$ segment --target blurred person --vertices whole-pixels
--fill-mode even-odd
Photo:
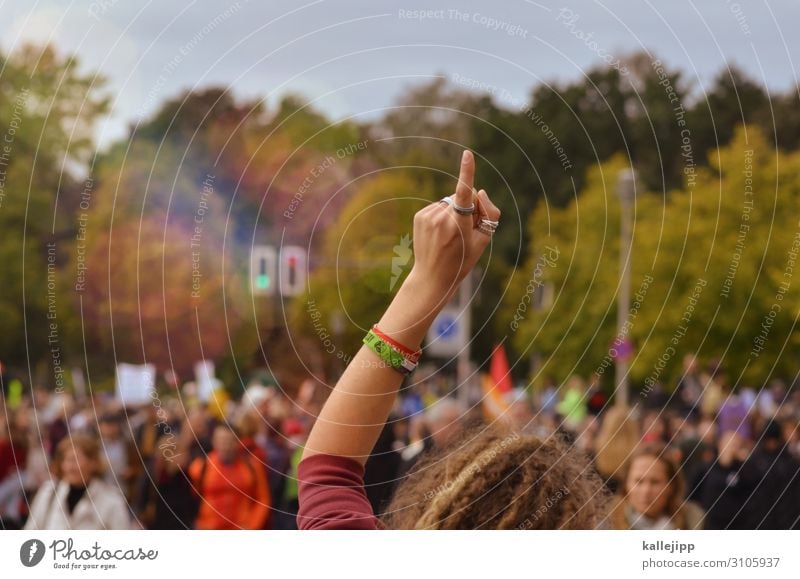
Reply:
[[[546,386],[538,393],[538,404],[541,413],[549,415],[555,414],[558,401],[558,389],[555,384],[551,379],[547,378],[545,382]]]
[[[706,511],[706,529],[756,529],[755,513],[762,507],[752,498],[761,476],[752,461],[748,461],[749,449],[746,440],[735,431],[728,431],[721,434],[718,444],[718,455],[708,466],[695,494],[700,504]]]
[[[771,380],[769,385],[758,392],[756,403],[759,414],[768,421],[776,417],[780,408],[786,401],[787,393],[785,383],[778,379]]]
[[[460,428],[462,419],[465,413],[465,409],[462,404],[452,397],[446,397],[437,401],[424,411],[422,420],[414,422],[415,432],[414,440],[401,455],[402,460],[399,473],[401,476],[412,470],[422,453],[445,445]]]
[[[697,489],[708,471],[708,467],[713,461],[716,456],[716,424],[713,419],[702,417],[698,414],[690,414],[685,419],[684,425],[681,429],[682,434],[674,440],[677,452],[676,463],[679,464],[686,483],[687,495],[690,499],[695,500]],[[682,420],[678,416],[676,420]]]
[[[275,520],[276,520],[276,529],[293,530],[297,529],[296,517],[299,507],[297,472],[298,465],[301,459],[304,445],[306,440],[306,432],[303,424],[300,420],[292,419],[285,419],[281,429],[285,442],[285,449],[287,453],[288,461],[287,467],[283,474],[284,483],[283,488],[283,493],[277,505]]]
[[[370,456],[365,464],[364,483],[367,497],[375,514],[382,514],[392,496],[399,477],[402,460],[401,454],[395,449],[395,418],[390,416],[383,429]]]
[[[664,385],[661,381],[657,381],[650,385],[646,397],[644,397],[642,405],[649,410],[661,412],[670,404],[674,397],[667,392]]]
[[[210,435],[211,419],[204,404],[196,404],[192,407],[175,411],[176,417],[182,412],[182,422],[160,437],[156,442],[156,449],[150,458],[145,463],[145,471],[141,477],[137,506],[139,517],[147,528],[158,529],[182,529],[194,527],[200,504],[200,499],[187,473],[190,465],[197,459],[204,459],[212,449]]]
[[[616,492],[624,481],[625,467],[633,452],[640,442],[639,426],[629,407],[615,405],[605,411],[599,433],[594,442],[593,452],[598,473],[602,476],[610,492]]]
[[[426,409],[425,414],[425,422],[430,436],[431,444],[435,447],[440,447],[450,441],[453,436],[460,428],[460,422],[466,410],[460,402],[451,397],[447,397],[439,400]]]
[[[269,514],[270,502],[269,490],[263,466],[255,462],[252,456],[244,451],[237,434],[230,426],[219,425],[213,430],[212,441],[212,450],[207,457],[196,458],[189,467],[189,475],[200,498],[200,504],[195,525],[197,529],[241,529],[256,530],[264,528]]]
[[[123,495],[118,489],[102,480],[105,467],[98,438],[88,434],[78,433],[62,440],[57,447],[53,463],[53,480],[37,492],[32,504],[29,517],[25,526],[25,530],[122,530],[131,528],[130,512]]]
[[[62,393],[52,396],[48,401],[48,405],[44,412],[45,416],[45,420],[48,424],[48,438],[47,447],[52,460],[61,441],[67,437],[69,433],[69,422],[74,410],[74,401],[71,396]]]
[[[99,417],[98,424],[98,432],[102,449],[106,459],[107,467],[105,475],[106,482],[120,488],[129,500],[133,497],[134,487],[137,472],[135,467],[138,463],[138,457],[134,443],[124,435],[122,428],[123,417],[117,412],[106,412]]]
[[[546,438],[553,435],[558,430],[558,426],[555,414],[551,413],[545,413],[539,412],[535,418],[533,427],[530,432],[540,438]]]
[[[666,447],[656,444],[646,444],[639,447],[632,455],[622,478],[623,482],[609,517],[610,526],[615,529],[658,530],[687,529],[703,529],[703,511],[693,503],[686,501],[684,481],[676,465],[668,457]]]
[[[594,415],[588,414],[585,418],[575,434],[572,444],[580,451],[588,456],[591,455],[595,445],[595,441],[600,429],[601,419]]]
[[[668,429],[668,422],[663,410],[652,410],[645,413],[642,419],[642,424],[641,428],[642,434],[641,438],[643,443],[660,444],[666,444],[670,442],[671,438]]]
[[[713,417],[704,416],[699,419],[697,429],[697,434],[700,441],[715,448],[718,434],[718,425]]]
[[[146,474],[150,484],[146,485],[140,506],[139,519],[145,528],[157,530],[186,529],[193,529],[199,506],[199,499],[193,491],[191,482],[183,470],[191,459],[192,435],[188,428],[182,429],[176,441],[174,436],[164,435],[157,442],[158,450],[147,470]]]
[[[408,432],[405,446],[399,449],[402,458],[400,473],[401,475],[408,471],[417,459],[419,454],[431,446],[430,440],[426,429],[425,418],[421,416],[415,416],[408,419]]]
[[[13,411],[0,405],[0,528],[7,529],[19,529],[26,511],[24,497],[25,474],[29,450],[29,440],[26,426],[19,418],[24,410],[24,407]]]
[[[239,434],[241,444],[245,453],[249,454],[252,461],[258,468],[262,469],[268,482],[269,479],[269,471],[266,436],[262,433],[263,422],[260,418],[255,410],[251,409],[240,413],[236,423],[236,429]],[[270,513],[262,528],[268,529],[271,525],[272,513]],[[273,496],[272,504],[276,504]]]
[[[266,477],[268,475],[268,463],[266,441],[266,437],[261,435],[261,430],[262,422],[255,411],[251,410],[239,414],[235,424],[236,430],[239,434],[240,442],[245,452],[249,453],[264,471]]]
[[[754,492],[753,519],[757,528],[768,529],[800,529],[800,464],[791,455],[786,445],[780,425],[775,422],[769,422],[764,429],[757,447],[748,459],[754,463],[754,470],[762,474],[762,478]]]
[[[49,460],[46,445],[42,442],[46,435],[46,427],[38,417],[35,409],[26,404],[17,409],[15,416],[16,423],[20,433],[27,438],[27,453],[25,459],[25,467],[22,479],[24,489],[32,494],[51,479]]]
[[[531,429],[533,425],[534,415],[532,404],[527,394],[524,389],[515,389],[508,393],[506,399],[508,403],[508,410],[503,417],[510,421],[513,427],[523,431]]]
[[[696,354],[692,353],[686,353],[682,359],[683,373],[676,389],[675,396],[678,408],[682,410],[685,416],[692,415],[698,415],[700,412],[700,407],[703,391],[702,380],[698,368],[698,364]]]
[[[376,517],[364,490],[363,469],[394,406],[399,386],[417,361],[422,341],[434,320],[485,251],[501,215],[484,190],[473,190],[475,162],[471,151],[464,151],[455,195],[426,206],[414,216],[414,264],[391,303],[336,384],[310,434],[298,469],[300,500],[299,525],[301,529],[376,529],[380,526],[396,529],[477,529],[594,528],[605,516],[605,503],[601,480],[590,469],[586,457],[556,436],[545,438],[522,434],[501,425],[454,431],[439,448],[425,454],[409,475],[402,480],[381,522]],[[443,435],[447,431],[441,427],[431,434]],[[542,510],[549,498],[550,506]]]
[[[410,441],[411,420],[407,417],[397,417],[394,423],[393,431],[395,440],[393,449],[401,453]]]
[[[750,412],[752,405],[745,397],[743,393],[733,391],[728,387],[726,383],[723,383],[722,390],[724,398],[720,404],[716,419],[720,433],[731,431],[737,432],[740,436],[746,440],[753,440],[753,433],[749,418]]]
[[[28,440],[27,433],[19,424],[16,412],[10,412],[7,408],[4,413],[0,415],[0,483],[8,476],[16,476],[17,471],[25,468],[28,451]]]
[[[587,414],[586,388],[584,380],[575,374],[567,381],[563,398],[556,406],[556,411],[562,419],[564,428],[568,431],[574,433],[578,430]]]
[[[786,442],[788,451],[794,459],[800,461],[800,418],[780,420],[780,425],[783,437]]]
[[[703,385],[703,389],[701,397],[700,408],[703,415],[707,417],[715,417],[725,397],[724,393],[727,388],[727,377],[722,367],[720,362],[715,360],[709,363],[707,370],[701,374],[701,382]]]

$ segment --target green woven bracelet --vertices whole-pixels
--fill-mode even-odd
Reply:
[[[379,358],[391,367],[400,372],[407,373],[405,366],[406,359],[404,355],[394,349],[377,335],[370,329],[364,338],[363,343],[367,345]]]

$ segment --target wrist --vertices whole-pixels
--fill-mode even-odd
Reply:
[[[442,308],[446,305],[448,297],[444,292],[439,291],[425,279],[412,269],[408,276],[400,288],[378,324],[379,328],[390,337],[411,349],[419,348],[429,328]]]

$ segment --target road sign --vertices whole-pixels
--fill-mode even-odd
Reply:
[[[437,316],[428,332],[425,353],[432,356],[449,358],[457,355],[466,345],[468,341],[468,332],[463,313],[458,307],[447,306]]]

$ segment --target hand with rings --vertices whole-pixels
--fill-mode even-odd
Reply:
[[[458,182],[455,193],[425,207],[414,216],[414,248],[415,262],[410,275],[426,281],[446,296],[452,296],[461,281],[475,265],[488,245],[499,224],[500,211],[489,198],[485,190],[476,191],[473,185],[475,170],[475,160],[472,152],[465,150],[462,156]]]

